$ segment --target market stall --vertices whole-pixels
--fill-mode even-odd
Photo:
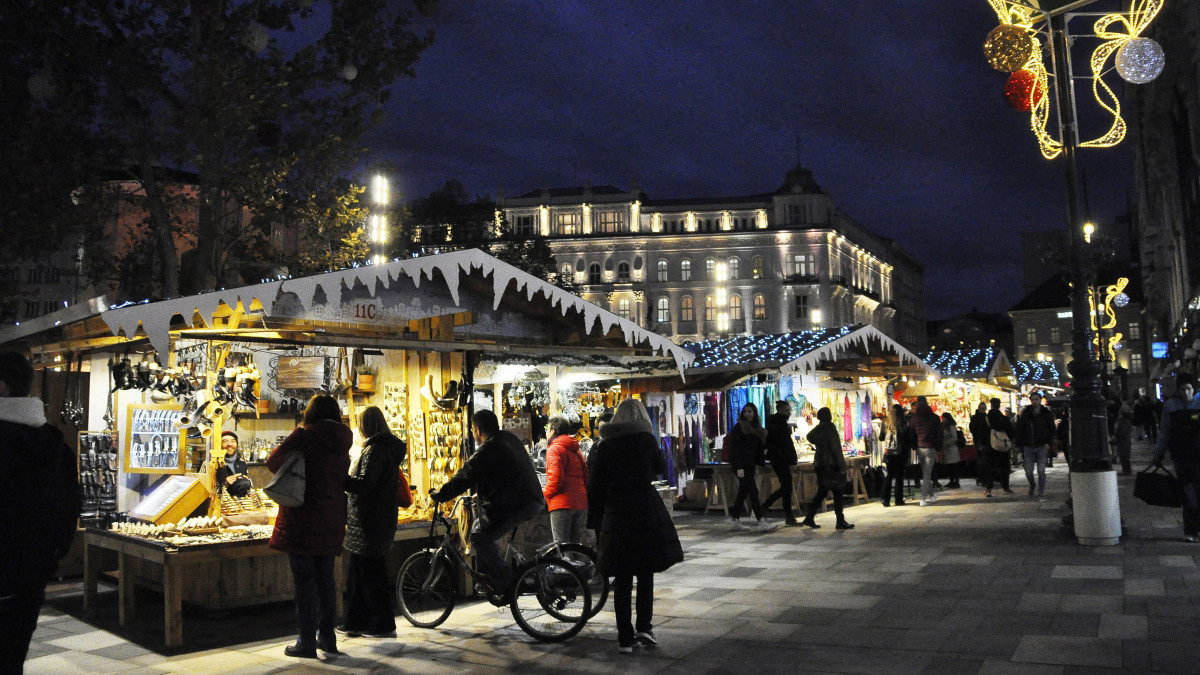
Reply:
[[[693,356],[668,340],[475,249],[207,293],[199,296],[106,308],[72,308],[0,332],[0,346],[29,353],[42,369],[76,358],[91,372],[89,416],[80,437],[80,473],[96,503],[87,520],[89,547],[133,539],[117,577],[123,582],[168,588],[162,576],[174,552],[186,550],[201,604],[228,571],[198,552],[234,542],[271,556],[265,545],[275,507],[258,491],[265,476],[251,477],[255,489],[235,498],[217,478],[229,451],[221,452],[221,432],[232,431],[252,473],[278,441],[296,427],[305,402],[317,391],[338,397],[352,429],[363,406],[378,405],[409,449],[405,467],[417,502],[400,520],[428,525],[428,489],[442,486],[474,448],[468,425],[476,367],[486,357],[576,358],[583,354],[619,369],[625,361],[652,361],[659,367],[681,369]],[[224,604],[279,597],[247,584],[245,593],[217,595]],[[199,533],[183,526],[194,518],[212,518]],[[290,574],[283,568],[277,586],[290,596]],[[225,590],[243,586],[224,580]]]

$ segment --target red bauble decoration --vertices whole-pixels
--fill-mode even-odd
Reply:
[[[1040,103],[1044,94],[1038,78],[1031,70],[1020,70],[1011,74],[1005,86],[1005,96],[1008,102],[1013,108],[1026,113],[1034,106]]]

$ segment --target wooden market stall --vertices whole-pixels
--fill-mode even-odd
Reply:
[[[618,368],[625,362],[654,362],[660,368],[681,370],[694,356],[666,339],[475,249],[212,292],[190,297],[114,307],[75,307],[0,331],[0,347],[26,352],[44,369],[72,358],[92,373],[88,416],[79,435],[80,471],[88,488],[87,555],[85,577],[92,581],[118,557],[122,618],[132,617],[132,584],[161,589],[167,606],[165,632],[168,645],[181,643],[180,600],[214,608],[290,598],[291,581],[286,559],[266,547],[274,506],[258,490],[238,499],[221,490],[216,477],[226,455],[219,451],[222,431],[234,431],[252,469],[297,423],[308,397],[322,391],[338,397],[352,429],[363,406],[379,405],[395,432],[409,444],[406,468],[417,503],[402,514],[398,541],[428,528],[428,490],[444,484],[474,448],[468,425],[475,369],[483,359],[526,355],[540,359],[590,357]],[[184,563],[189,582],[171,583]]]

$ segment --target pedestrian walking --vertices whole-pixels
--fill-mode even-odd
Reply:
[[[301,453],[305,462],[304,503],[298,507],[280,506],[269,547],[288,554],[293,578],[299,633],[297,643],[285,647],[285,654],[292,657],[316,658],[316,649],[337,655],[335,626],[336,604],[333,559],[341,553],[345,537],[347,513],[346,487],[353,433],[341,420],[341,408],[332,396],[321,394],[313,397],[306,407],[302,424],[271,453],[266,464],[271,473],[277,472],[289,454]]]
[[[958,428],[955,420],[950,412],[944,412],[941,417],[943,442],[942,443],[941,461],[945,468],[948,478],[947,488],[956,489],[961,488],[959,478],[961,455],[961,450],[965,445],[965,440],[963,434]]]
[[[765,464],[765,450],[766,430],[762,427],[757,408],[753,403],[747,403],[740,412],[737,422],[725,437],[724,443],[729,455],[731,466],[738,481],[738,491],[731,512],[733,530],[746,530],[750,528],[740,521],[744,512],[743,503],[748,501],[750,508],[757,520],[757,527],[764,532],[776,529],[777,524],[769,522],[765,517],[765,512],[760,503],[758,490],[755,478],[757,467]]]
[[[832,423],[832,412],[827,406],[817,411],[818,425],[807,434],[807,440],[815,447],[814,468],[818,481],[818,489],[814,498],[808,506],[806,517],[803,522],[805,526],[816,529],[820,527],[814,520],[815,512],[828,494],[832,493],[836,518],[836,529],[843,530],[853,529],[854,525],[845,520],[843,510],[843,497],[847,484],[847,467],[837,427]]]
[[[1200,533],[1200,394],[1197,390],[1197,381],[1195,376],[1189,373],[1182,373],[1175,378],[1175,395],[1164,404],[1159,427],[1159,440],[1155,448],[1154,461],[1159,465],[1169,450],[1176,469],[1176,475],[1183,495],[1182,514],[1184,540],[1195,543]]]
[[[555,414],[548,422],[549,441],[546,454],[546,483],[542,491],[549,510],[551,531],[555,541],[581,543],[586,523],[588,466],[581,452],[579,443],[572,433],[572,423],[565,417]]]
[[[942,445],[943,439],[940,420],[928,404],[926,397],[920,396],[917,400],[917,409],[909,423],[910,442],[916,447],[918,459],[922,469],[921,506],[926,506],[935,502],[933,470]]]
[[[975,445],[978,457],[977,461],[978,469],[978,484],[985,486],[985,496],[990,497],[991,493],[992,468],[990,462],[990,429],[987,422],[987,404],[980,400],[975,411],[971,416],[968,422],[968,429]]]
[[[635,646],[652,647],[658,644],[653,629],[654,575],[683,560],[683,551],[670,515],[652,483],[667,469],[645,406],[637,399],[625,399],[618,405],[612,420],[600,429],[601,441],[592,452],[592,469],[588,485],[588,527],[598,530],[597,564],[601,573],[614,578],[612,588],[620,654],[630,654]],[[633,585],[636,578],[636,625],[632,617]]]
[[[904,493],[904,474],[907,466],[910,449],[908,442],[907,424],[902,406],[894,403],[890,408],[883,431],[883,441],[885,449],[886,478],[882,491],[882,505],[889,508],[894,485],[894,503],[898,506],[905,506]]]
[[[346,483],[347,501],[347,524],[344,548],[349,554],[346,566],[346,596],[344,624],[336,630],[348,637],[389,637],[395,634],[395,617],[391,600],[393,594],[387,572],[387,556],[391,550],[397,525],[400,466],[407,455],[407,445],[390,431],[384,414],[378,407],[369,406],[360,415],[359,429],[364,441],[362,452],[352,466]]]
[[[1120,410],[1118,418],[1114,426],[1114,432],[1111,442],[1114,452],[1122,467],[1122,475],[1132,475],[1131,460],[1131,449],[1134,430],[1133,417],[1133,412],[1130,407],[1125,406]]]
[[[54,576],[59,560],[68,552],[77,527],[82,501],[75,456],[58,429],[47,424],[43,402],[38,398],[29,395],[34,373],[32,366],[22,354],[3,351],[0,355],[0,467],[0,573],[0,673],[21,674],[45,595],[46,584]]]
[[[1029,497],[1045,501],[1046,474],[1045,473],[1048,449],[1056,438],[1056,430],[1053,413],[1042,404],[1042,394],[1033,391],[1030,395],[1030,402],[1021,413],[1016,426],[1016,441],[1022,452],[1025,473],[1029,484]],[[1036,467],[1037,479],[1035,484],[1034,473]]]
[[[766,433],[766,456],[778,479],[779,489],[770,495],[763,503],[764,514],[777,499],[782,500],[786,525],[795,526],[800,525],[794,514],[792,501],[793,495],[793,469],[798,460],[792,434],[796,425],[790,422],[792,411],[790,403],[781,400],[776,402],[776,412],[767,418]]]

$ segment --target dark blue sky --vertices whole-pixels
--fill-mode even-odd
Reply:
[[[374,156],[397,162],[396,190],[405,198],[421,197],[451,179],[460,180],[471,194],[491,195],[590,183],[628,187],[633,181],[653,199],[752,194],[776,189],[795,160],[798,135],[801,160],[845,212],[876,233],[895,239],[926,264],[928,315],[934,319],[969,310],[1005,311],[1020,298],[1019,232],[1066,227],[1063,162],[1043,160],[1030,131],[1028,117],[1009,108],[1002,97],[1006,74],[992,70],[983,59],[981,43],[997,21],[984,0],[933,2],[866,0],[715,1],[442,1],[438,14],[417,24],[437,31],[437,41],[416,67],[417,79],[400,82],[387,108],[390,121],[370,137]],[[1081,152],[1080,162],[1088,177],[1092,217],[1105,222],[1124,212],[1133,168],[1127,143],[1123,149]],[[1088,91],[1081,90],[1080,107],[1086,110]]]

